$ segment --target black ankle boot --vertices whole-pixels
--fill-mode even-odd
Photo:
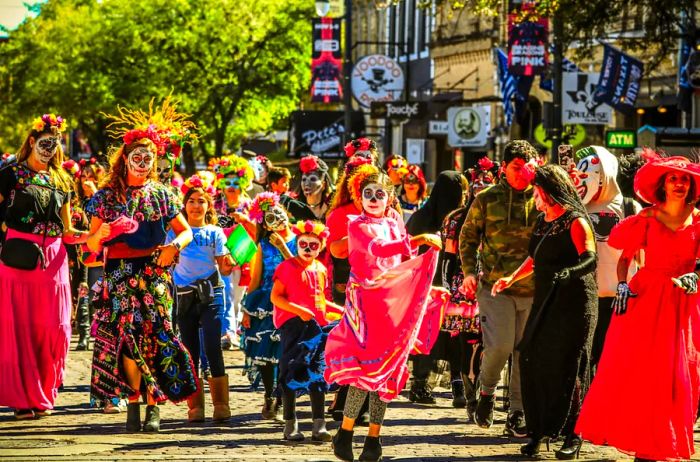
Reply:
[[[143,431],[146,432],[158,432],[160,428],[160,422],[159,407],[154,405],[148,405],[146,409],[145,422],[144,420]]]
[[[334,455],[339,459],[346,462],[354,462],[354,456],[352,450],[353,436],[354,432],[351,430],[347,430],[339,428],[332,440]]]
[[[128,403],[127,412],[126,431],[132,433],[141,431],[140,410],[140,402],[135,402],[133,403]]]
[[[452,397],[453,395],[452,406],[455,408],[465,408],[467,401],[465,395],[465,388],[464,384],[462,380],[454,380],[451,382],[452,390]]]
[[[373,462],[377,462],[381,460],[382,456],[382,449],[380,437],[373,437],[367,436],[365,439],[363,450],[359,458],[359,461]]]
[[[562,446],[559,450],[555,451],[555,455],[557,459],[562,460],[569,460],[578,459],[578,458],[583,441],[578,435],[572,434],[566,437],[564,442]]]
[[[534,457],[540,454],[541,447],[542,443],[546,444],[547,451],[549,451],[549,438],[545,437],[531,437],[527,444],[521,446],[520,451],[522,455],[529,457]]]

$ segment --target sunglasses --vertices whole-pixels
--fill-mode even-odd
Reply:
[[[363,191],[363,199],[370,200],[375,199],[381,201],[385,200],[388,197],[387,192],[382,189],[373,190],[368,188]]]
[[[320,247],[320,243],[316,241],[305,241],[301,240],[303,241],[298,241],[298,247],[303,250],[306,250],[307,248],[312,251],[317,251]]]

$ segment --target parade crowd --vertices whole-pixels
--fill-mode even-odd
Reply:
[[[263,156],[248,159],[234,154],[210,160],[209,167],[183,180],[176,169],[184,146],[196,139],[195,126],[167,99],[162,107],[143,111],[122,109],[110,119],[109,133],[117,140],[108,162],[66,160],[61,141],[67,122],[53,113],[37,118],[18,152],[0,160],[0,406],[13,407],[16,420],[50,416],[61,387],[73,326],[78,332],[77,350],[93,349],[89,403],[105,413],[126,413],[126,432],[159,432],[159,403],[187,401],[186,422],[227,421],[233,412],[223,350],[236,347],[245,353],[244,369],[253,389],[262,388],[261,419],[283,420],[282,439],[292,442],[305,440],[296,411],[298,396],[308,394],[311,410],[311,440],[330,443],[339,460],[355,461],[352,446],[356,422],[369,421],[360,461],[382,460],[381,430],[387,407],[408,385],[408,398],[416,404],[434,404],[429,377],[439,360],[448,363],[454,407],[466,409],[466,420],[486,429],[494,424],[495,393],[505,367],[509,375],[505,434],[529,439],[519,450],[524,457],[537,457],[554,442],[557,459],[576,459],[584,441],[612,446],[640,461],[689,459],[693,453],[693,428],[698,410],[700,379],[700,312],[697,292],[700,251],[700,165],[688,158],[647,151],[618,157],[599,146],[559,150],[559,163],[547,163],[526,140],[507,142],[497,164],[485,156],[469,171],[442,171],[430,189],[420,167],[395,154],[381,160],[375,141],[363,137],[348,142],[336,182],[326,162],[312,155],[300,159],[298,179]],[[341,424],[333,435],[326,427],[327,415]],[[211,415],[205,411],[205,381],[213,404]]]

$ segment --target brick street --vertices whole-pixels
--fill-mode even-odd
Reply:
[[[75,337],[69,356],[64,390],[59,396],[54,415],[37,420],[15,421],[9,408],[0,409],[0,460],[134,461],[138,460],[201,461],[220,460],[261,460],[334,461],[330,444],[314,444],[310,442],[294,445],[282,441],[282,424],[261,419],[262,392],[250,391],[246,378],[241,375],[242,354],[238,351],[224,352],[231,383],[231,406],[234,417],[228,423],[215,425],[209,419],[205,424],[188,425],[185,420],[187,409],[186,404],[162,406],[161,432],[157,434],[126,434],[124,430],[125,413],[108,416],[88,407],[90,363],[92,352],[75,352]],[[505,415],[497,406],[496,424],[488,431],[466,423],[466,410],[452,408],[450,392],[438,387],[436,394],[438,401],[436,406],[414,405],[403,395],[389,405],[383,436],[385,460],[404,461],[520,461],[519,448],[523,441],[501,436]],[[584,444],[580,457],[586,460],[611,461],[632,459],[612,449]],[[310,435],[310,415],[307,399],[302,398],[298,406],[301,430]],[[359,456],[366,427],[356,427],[355,454]],[[543,453],[543,459],[555,460],[553,452]],[[211,400],[207,395],[207,417],[211,415]],[[333,433],[339,424],[331,421],[329,428]],[[700,438],[696,432],[696,444]]]

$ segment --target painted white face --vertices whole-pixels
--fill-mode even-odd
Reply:
[[[264,224],[267,229],[271,231],[279,231],[287,227],[288,223],[288,217],[284,209],[280,206],[277,205],[270,208],[265,212],[264,219]]]
[[[383,216],[388,204],[389,194],[381,185],[374,183],[370,183],[362,190],[362,202],[363,210],[369,215],[377,217]]]
[[[309,262],[317,258],[321,251],[321,242],[316,236],[312,235],[301,235],[297,240],[298,256],[303,260]]]
[[[591,154],[581,159],[578,164],[576,175],[579,178],[574,180],[575,185],[584,205],[587,204],[598,195],[601,187],[601,165],[600,158],[595,154]]]
[[[266,166],[257,159],[254,158],[249,160],[249,164],[253,170],[255,177],[255,181],[259,183],[265,183],[267,179],[267,170]]]
[[[46,135],[37,139],[31,154],[42,164],[48,164],[52,158],[56,155],[60,141],[58,138],[50,135]]]
[[[156,164],[157,173],[159,178],[159,181],[164,184],[170,184],[173,176],[173,168],[174,166],[170,159],[166,157],[159,157]]]
[[[312,196],[320,192],[323,187],[323,181],[320,175],[316,171],[312,171],[307,174],[303,174],[301,180],[302,191],[306,197]]]
[[[134,176],[140,178],[144,178],[148,176],[153,167],[155,160],[153,153],[148,148],[140,146],[133,150],[127,157],[127,166],[130,173]]]
[[[354,155],[360,157],[368,159],[373,160],[372,152],[369,150],[357,150]]]

